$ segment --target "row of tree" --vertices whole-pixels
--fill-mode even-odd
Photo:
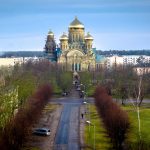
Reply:
[[[52,90],[50,86],[51,85],[46,84],[41,87],[25,102],[23,106],[19,107],[17,113],[11,118],[7,122],[4,128],[0,132],[0,149],[3,150],[20,150],[28,135],[28,134],[32,128],[33,124],[38,120],[43,109],[46,104],[49,100],[52,95]]]
[[[108,89],[103,87],[97,87],[95,94],[95,103],[97,107],[97,109],[104,125],[105,130],[106,129],[108,137],[110,138],[113,145],[113,147],[112,148],[116,150],[121,150],[123,149],[123,145],[126,137],[126,134],[128,130],[130,125],[129,120],[127,113],[120,108],[118,104],[113,101],[111,95],[110,97],[110,93]]]

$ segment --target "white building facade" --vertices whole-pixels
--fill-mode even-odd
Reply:
[[[127,55],[119,56],[115,55],[117,56],[112,56],[106,57],[106,67],[109,68],[113,67],[115,65],[125,65],[123,66],[129,65],[133,65],[133,66],[138,64],[139,62],[144,63],[150,63],[150,56],[142,55]]]

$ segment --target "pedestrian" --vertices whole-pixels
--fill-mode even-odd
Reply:
[[[84,115],[83,112],[81,115],[81,116],[83,120]]]

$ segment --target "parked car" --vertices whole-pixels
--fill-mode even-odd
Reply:
[[[70,93],[68,92],[64,92],[63,91],[62,96],[66,96]]]
[[[49,136],[50,134],[50,129],[46,128],[36,128],[35,130],[34,128],[33,134],[38,135]]]

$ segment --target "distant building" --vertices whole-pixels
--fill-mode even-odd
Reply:
[[[110,57],[106,57],[106,64],[105,62],[106,68],[110,68],[114,66],[121,65],[123,65],[123,57],[119,56],[108,56]]]
[[[15,58],[0,58],[0,66],[7,66],[5,67],[13,66],[17,64],[20,64],[25,63],[29,61],[36,61],[42,58],[36,57],[17,57]]]
[[[134,70],[137,74],[138,75],[150,74],[150,67],[134,67]]]
[[[110,68],[115,65],[117,66],[118,65],[124,65],[122,66],[130,65],[134,66],[141,63],[141,64],[146,63],[150,63],[150,56],[140,55],[131,55],[115,56],[116,55],[112,56],[106,57],[106,67],[109,68]]]
[[[95,51],[96,49],[93,48],[93,42],[94,38],[91,36],[89,32],[85,35],[85,28],[83,24],[79,21],[77,17],[75,17],[75,18],[71,23],[69,26],[68,30],[68,34],[64,33],[62,35],[59,40],[60,40],[60,45],[56,47],[57,43],[56,45],[54,38],[54,34],[52,32],[48,33],[46,42],[45,46],[45,50],[48,55],[46,56],[52,61],[56,61],[64,70],[75,71],[80,71],[91,70],[96,68],[96,58],[97,57]]]
[[[5,66],[9,67],[10,66],[14,66],[14,65],[19,63],[20,64],[23,62],[23,58],[21,57],[17,58],[0,58],[0,66]]]

